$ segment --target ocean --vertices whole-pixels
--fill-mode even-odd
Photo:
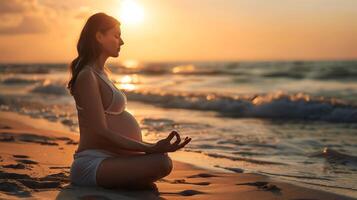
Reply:
[[[170,62],[142,63],[133,67],[120,64],[108,64],[112,72],[111,77],[116,86],[124,92],[128,99],[128,109],[137,119],[142,129],[143,139],[153,142],[166,136],[171,130],[176,129],[184,136],[189,136],[193,140],[183,149],[199,159],[181,160],[192,163],[198,161],[210,167],[237,173],[244,172],[260,173],[296,184],[356,197],[357,193],[357,61],[306,61],[246,62],[232,61],[230,62]],[[72,96],[68,93],[66,86],[69,76],[66,63],[50,64],[0,64],[0,110],[11,111],[59,123],[74,132],[78,132],[77,113]]]

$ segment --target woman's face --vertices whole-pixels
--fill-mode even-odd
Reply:
[[[118,57],[120,49],[120,48],[124,43],[124,42],[121,37],[121,32],[118,24],[116,26],[106,31],[104,34],[100,32],[97,32],[97,39],[100,44],[101,44],[103,53],[107,54],[109,56],[114,57]]]

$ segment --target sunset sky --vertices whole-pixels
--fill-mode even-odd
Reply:
[[[112,59],[113,62],[129,60],[152,61],[184,61],[265,60],[318,60],[357,59],[357,0],[271,0],[267,1],[257,0],[138,0],[134,1],[126,0],[81,0],[61,1],[45,0],[0,0],[0,62],[68,62],[76,56],[76,44],[81,30],[88,17],[97,12],[104,12],[115,17],[121,22],[122,37],[125,43],[121,50],[119,58]]]

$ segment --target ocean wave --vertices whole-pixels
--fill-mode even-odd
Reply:
[[[12,63],[14,64],[0,64],[0,73],[5,73],[24,74],[47,74],[54,70],[61,70],[59,71],[67,70],[67,64],[63,63],[55,64],[46,63],[40,64],[18,64]]]
[[[36,93],[46,94],[59,95],[68,95],[69,93],[67,89],[63,84],[57,83],[50,83],[45,81],[45,82],[40,85],[37,86],[31,90],[31,92]]]
[[[321,70],[312,74],[311,75],[310,77],[316,79],[353,79],[357,78],[357,67],[353,68],[349,68],[343,67],[339,68],[335,67],[333,68]],[[308,73],[307,77],[309,77],[309,75]]]
[[[261,76],[267,78],[281,78],[302,79],[306,79],[327,80],[355,80],[357,77],[357,70],[350,69],[344,68],[334,68],[336,67],[328,69],[322,70],[317,70],[309,72],[302,72],[290,70],[288,71],[277,71],[262,73]]]
[[[279,162],[268,161],[255,159],[248,158],[244,157],[230,156],[224,155],[217,153],[210,153],[204,152],[202,153],[210,157],[217,158],[222,158],[234,161],[239,161],[251,163],[255,164],[264,165],[287,165],[287,164]]]
[[[253,81],[258,78],[267,78],[271,79],[276,78],[305,79],[330,80],[344,80],[355,81],[357,77],[357,61],[285,61],[275,62],[270,62],[174,62],[144,63],[142,65],[135,67],[128,67],[118,64],[110,64],[109,66],[112,72],[118,74],[132,74],[155,75],[171,74],[184,75],[210,75],[214,76],[218,75],[231,76],[235,78],[244,77],[246,81]],[[46,74],[52,71],[67,71],[67,63],[58,64],[0,64],[0,73],[39,73]]]
[[[248,95],[225,96],[214,94],[203,94],[175,93],[139,91],[125,91],[126,94],[129,99],[159,105],[163,107],[189,109],[215,111],[219,112],[223,116],[241,118],[255,118],[278,119],[316,120],[335,122],[357,123],[357,105],[333,98],[329,99],[322,97],[313,97],[307,94],[302,93],[288,94],[282,92],[278,92],[265,94]]]
[[[357,76],[357,61],[280,61],[278,62],[190,62],[172,63],[168,62],[160,63],[146,63],[141,65],[140,67],[128,68],[124,66],[116,66],[112,68],[115,73],[124,74],[133,74],[131,73],[140,74],[157,75],[166,74],[189,75],[224,75],[236,77],[244,76],[248,80],[252,80],[255,78],[280,78],[303,79],[310,79],[327,80],[331,79],[336,80],[354,80]]]
[[[42,101],[50,101],[52,99],[40,100],[36,97],[29,95],[24,96],[14,95],[4,95],[0,94],[0,111],[9,111],[27,115],[36,118],[42,118],[52,122],[59,122],[68,127],[73,131],[78,132],[78,126],[77,113],[73,112],[74,110],[73,105],[69,104],[47,104]],[[57,98],[55,95],[51,98]]]
[[[265,172],[259,171],[259,173],[261,173],[269,175],[279,176],[288,177],[301,179],[318,180],[324,180],[329,181],[333,180],[331,178],[321,177],[317,177],[305,175],[297,175],[283,174],[279,173]]]
[[[271,72],[267,73],[261,75],[264,77],[273,78],[286,78],[301,79],[306,78],[304,74],[300,73],[288,72]]]
[[[322,96],[313,96],[301,92],[290,94],[279,91],[265,94],[245,95],[227,95],[211,93],[166,92],[152,90],[148,91],[142,90],[126,90],[122,89],[128,98],[128,99],[158,105],[163,107],[200,110],[209,111],[216,111],[223,117],[246,118],[284,119],[289,120],[302,120],[311,121],[316,120],[332,122],[357,123],[357,105],[352,103],[333,98],[326,98]],[[69,93],[67,89],[63,83],[54,83],[45,81],[31,90],[31,92],[35,93],[59,95],[68,95]]]
[[[325,158],[329,163],[333,164],[348,165],[357,166],[357,157],[355,156],[349,155],[330,148],[325,147],[321,152],[314,153],[308,156],[312,157],[316,157]]]
[[[44,80],[38,79],[34,79],[22,78],[14,77],[10,77],[2,80],[0,81],[4,84],[10,85],[23,84],[31,84],[43,81]]]

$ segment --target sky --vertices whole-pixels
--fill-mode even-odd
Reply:
[[[121,23],[122,37],[125,43],[122,47],[118,58],[111,58],[111,62],[134,60],[146,62],[176,61],[244,61],[291,60],[357,60],[357,0],[351,0],[196,0],[64,0],[60,1],[46,0],[0,0],[0,63],[54,63],[63,62],[67,63],[77,56],[76,47],[80,32],[89,16],[97,12],[104,12],[117,18]]]

